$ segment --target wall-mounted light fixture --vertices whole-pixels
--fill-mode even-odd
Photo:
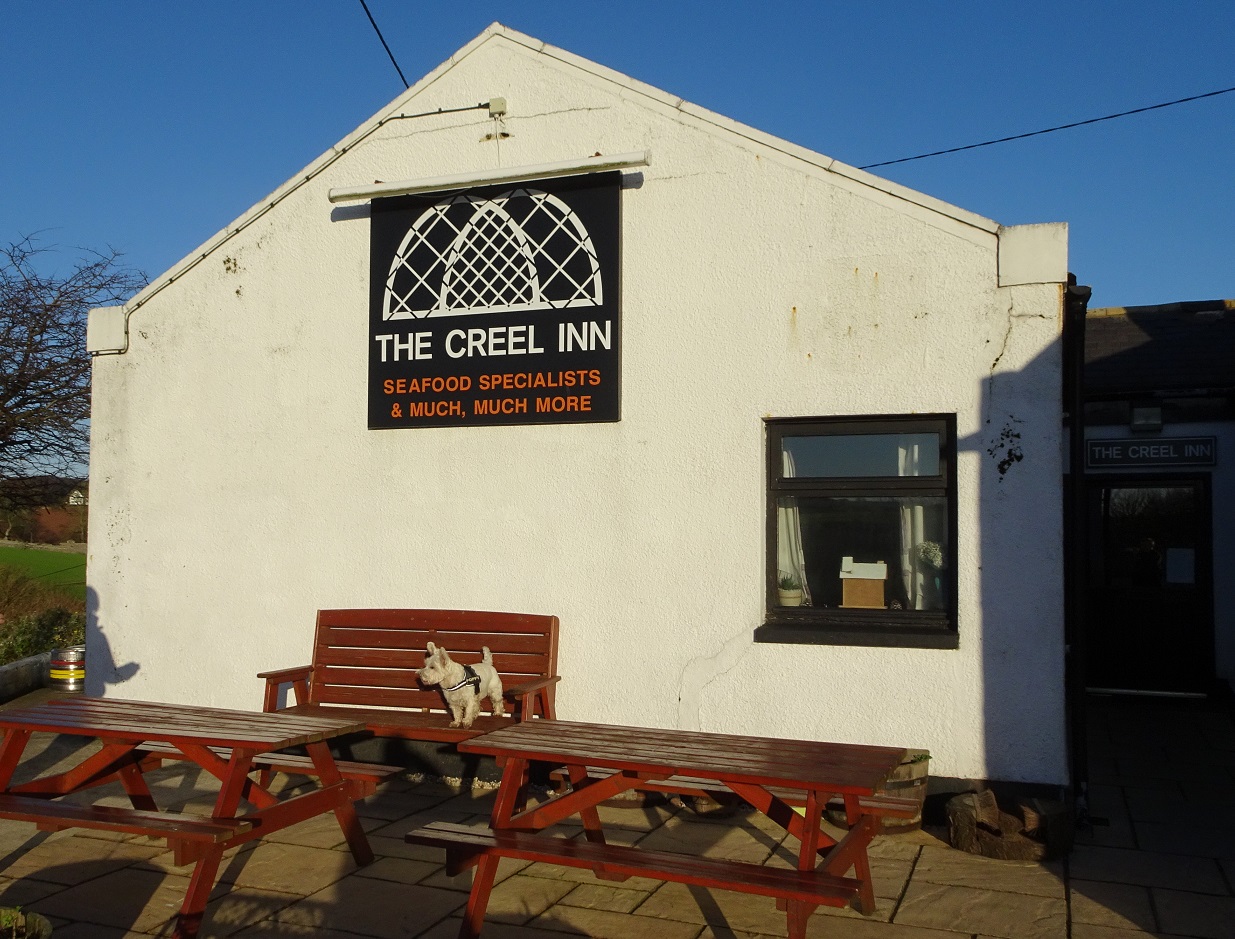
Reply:
[[[474,186],[516,182],[600,172],[644,166],[650,164],[650,153],[646,151],[626,153],[518,167],[500,168],[399,182],[382,183],[353,187],[331,188],[328,194],[329,202],[365,201],[375,198],[465,188]]]
[[[1130,407],[1130,417],[1129,422],[1130,430],[1134,432],[1157,432],[1162,430],[1163,424],[1162,408],[1161,404],[1155,402],[1147,403],[1141,403],[1133,402]]]

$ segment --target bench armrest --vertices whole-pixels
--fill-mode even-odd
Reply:
[[[517,721],[530,718],[534,712],[539,711],[541,717],[554,718],[553,697],[553,686],[561,679],[556,675],[549,676],[545,675],[503,689],[503,696],[514,700],[514,716]],[[539,700],[540,708],[536,707],[535,700]]]
[[[527,694],[560,681],[560,676],[555,675],[551,676],[542,676],[538,678],[529,680],[512,686],[506,687],[503,692],[504,696],[508,696],[512,697],[523,696]]]
[[[291,683],[295,704],[308,703],[308,680],[313,671],[313,666],[307,665],[261,672],[256,676],[265,680],[266,684],[263,702],[263,712],[273,712],[277,710],[278,691],[281,685]]]

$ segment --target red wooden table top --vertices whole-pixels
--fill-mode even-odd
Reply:
[[[0,711],[0,728],[92,736],[132,742],[185,742],[199,745],[251,749],[262,752],[311,743],[364,729],[363,722],[331,718],[236,710],[108,698],[73,696],[37,705]]]
[[[676,775],[841,793],[870,794],[882,785],[904,757],[906,750],[898,748],[608,725],[538,719],[519,723],[458,744],[460,751],[507,757],[656,773],[658,777]]]

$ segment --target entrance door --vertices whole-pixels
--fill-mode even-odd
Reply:
[[[1208,693],[1214,681],[1211,519],[1208,478],[1162,478],[1135,476],[1118,478],[1091,478],[1087,483],[1089,546],[1087,553],[1086,684],[1091,688],[1160,692]]]

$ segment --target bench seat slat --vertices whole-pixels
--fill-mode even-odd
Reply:
[[[331,668],[319,670],[314,687],[314,702],[323,703],[351,701],[378,706],[426,707],[444,709],[445,703],[442,695],[437,689],[408,684],[409,676],[375,670],[346,672]],[[502,673],[503,697],[510,701],[525,683],[537,681],[541,676],[517,675]],[[487,707],[487,697],[482,699],[482,706]]]
[[[316,699],[324,702],[322,695],[326,689],[331,689],[333,693],[344,694],[350,692],[359,695],[366,695],[370,692],[404,695],[409,701],[418,702],[422,699],[431,703],[426,706],[444,707],[444,701],[440,691],[432,687],[425,687],[415,684],[415,675],[409,670],[382,669],[366,667],[325,666],[317,671],[315,678],[316,687],[323,690]],[[499,672],[503,685],[504,696],[509,697],[512,691],[525,683],[534,681],[540,678],[539,674]],[[417,703],[407,706],[421,706]]]
[[[498,630],[481,633],[459,633],[441,630],[418,630],[402,633],[391,630],[366,630],[350,628],[331,628],[318,638],[319,647],[324,650],[336,650],[335,654],[344,654],[349,650],[376,650],[387,654],[416,653],[423,654],[429,640],[453,653],[458,648],[478,661],[481,657],[481,647],[488,646],[496,658],[505,655],[516,657],[543,656],[548,640],[547,636],[530,633],[504,633]]]
[[[33,822],[43,827],[81,827],[208,843],[220,843],[252,830],[253,825],[248,821],[210,819],[194,816],[106,806],[86,806],[2,793],[0,797],[0,817],[15,820]]]
[[[743,862],[574,840],[516,831],[497,831],[442,822],[433,822],[404,835],[408,843],[442,847],[457,858],[467,859],[490,853],[519,859],[602,870],[606,873],[647,877],[706,887],[713,887],[833,906],[845,906],[858,894],[859,880],[817,872],[806,872],[791,868],[770,868]]]
[[[715,780],[684,776],[674,776],[664,780],[642,781],[635,789],[681,795],[701,796],[715,798],[737,798],[732,790]],[[921,812],[921,806],[917,800],[889,796],[875,795],[859,797],[859,803],[865,812],[887,817],[912,819]],[[770,793],[790,805],[803,807],[806,803],[806,790],[778,787],[767,787]],[[604,778],[614,772],[606,768],[587,767],[588,776],[595,778]],[[561,785],[565,785],[569,778],[563,770],[554,770],[549,775]],[[830,800],[829,805],[839,804],[843,800]]]
[[[253,767],[312,776],[316,775],[316,769],[311,757],[294,754],[269,753],[256,755],[253,760]],[[358,778],[376,783],[403,771],[404,767],[337,760],[335,764],[343,778]],[[140,750],[166,759],[186,759],[183,753],[173,745],[151,743],[141,745]],[[226,748],[211,747],[212,752],[226,761],[231,755]]]
[[[319,683],[314,688],[315,692],[312,703],[322,705],[355,705],[361,707],[382,708],[429,709],[445,713],[445,702],[439,693],[406,688],[368,687]],[[483,699],[482,708],[487,710],[487,699]]]
[[[426,654],[424,648],[397,651],[365,648],[342,648],[333,646],[315,649],[317,680],[331,671],[342,673],[346,670],[371,670],[376,675],[396,679],[388,683],[394,686],[418,688],[417,672],[425,664]],[[505,683],[516,683],[553,673],[552,664],[544,656],[522,655],[515,656],[493,653],[493,664]],[[447,646],[452,658],[462,665],[477,665],[483,661],[482,652],[458,652]]]
[[[340,609],[319,611],[319,623],[332,628],[349,626],[370,629],[388,629],[400,632],[412,630],[470,633],[513,632],[547,635],[554,628],[546,615],[519,613],[495,613],[484,611],[428,609]]]

